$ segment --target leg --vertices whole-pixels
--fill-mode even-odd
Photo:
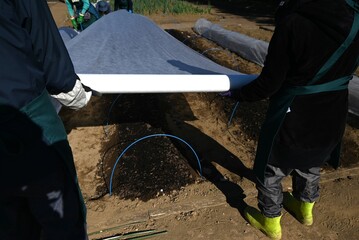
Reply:
[[[128,6],[127,10],[133,12],[133,1],[132,0],[128,0]]]
[[[319,197],[319,191],[320,171],[320,167],[315,167],[305,170],[297,170],[299,169],[294,170],[293,175],[292,181],[293,189],[293,195],[295,198],[304,202],[315,202]]]
[[[319,198],[319,189],[320,171],[320,167],[315,167],[305,170],[300,170],[298,169],[294,170],[292,181],[293,187],[293,194],[287,193],[284,194],[284,207],[300,222],[305,225],[309,226],[313,224],[313,217],[312,210],[314,206],[315,201]]]
[[[261,211],[260,213],[257,209],[250,207],[246,207],[244,215],[245,217],[251,225],[265,233],[269,237],[272,239],[281,239],[281,227],[280,223],[282,206],[282,198],[283,200],[281,180],[291,171],[289,170],[281,169],[268,164],[266,169],[264,182],[257,181],[258,197],[258,206]]]
[[[258,197],[258,206],[264,216],[272,218],[280,216],[281,214],[283,197],[282,190],[282,185],[281,183],[282,179],[290,173],[290,170],[284,169],[279,168],[272,165],[268,164],[266,169],[264,182],[262,184],[259,180],[257,183]]]

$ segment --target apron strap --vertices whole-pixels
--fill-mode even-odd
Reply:
[[[301,95],[312,94],[331,91],[337,91],[347,89],[349,81],[351,80],[353,76],[351,74],[350,76],[346,76],[333,81],[321,84],[315,85],[298,86],[289,88],[285,90],[284,89],[284,94],[297,95]]]
[[[351,7],[355,10],[353,11],[359,12],[359,2],[357,1],[350,0],[346,0],[346,3]]]
[[[353,76],[346,76],[327,83],[316,85],[312,85],[320,79],[328,72],[347,49],[357,35],[359,28],[359,21],[358,6],[351,0],[346,0],[349,5],[354,7],[355,11],[354,16],[354,20],[350,32],[345,40],[337,50],[332,55],[308,84],[307,86],[293,87],[289,89],[284,89],[273,97],[270,102],[266,118],[261,129],[256,155],[253,168],[258,180],[262,182],[264,181],[264,175],[266,166],[271,153],[274,140],[284,120],[288,107],[290,106],[296,95],[300,95],[331,91],[343,90],[348,87],[348,83]],[[339,144],[335,151],[336,153],[340,152],[340,146]],[[338,158],[339,154],[332,154],[332,157]]]
[[[354,15],[354,19],[350,33],[342,44],[332,55],[318,72],[315,76],[308,84],[309,85],[313,84],[323,77],[331,68],[347,49],[349,46],[353,41],[358,32],[359,28],[359,13],[356,11]],[[351,0],[347,0],[347,2],[349,1]]]

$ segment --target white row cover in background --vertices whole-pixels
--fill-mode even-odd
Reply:
[[[227,30],[216,24],[214,24],[209,21],[202,18],[197,20],[194,27],[195,31],[202,36],[215,42],[219,45],[230,50],[231,51],[236,53],[242,57],[263,67],[264,61],[266,56],[269,43],[264,41],[260,40],[235,32]],[[359,78],[355,75],[349,84],[349,112],[358,116],[359,116]]]

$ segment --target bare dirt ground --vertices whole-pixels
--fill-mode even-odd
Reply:
[[[143,239],[139,235],[161,239],[180,240],[187,239],[196,240],[267,239],[261,232],[248,225],[241,215],[244,204],[256,206],[256,192],[250,169],[253,163],[259,129],[266,109],[266,101],[249,104],[242,103],[228,126],[228,122],[234,105],[233,101],[219,97],[213,93],[184,93],[186,94],[109,95],[93,98],[85,109],[76,112],[64,109],[60,113],[68,132],[68,137],[73,150],[81,188],[85,198],[88,211],[88,230],[91,239],[101,239],[108,236],[120,235],[122,239]],[[323,167],[321,185],[321,196],[314,209],[315,221],[313,227],[306,227],[300,224],[288,213],[284,210],[282,219],[283,239],[359,239],[359,164],[359,119],[350,115],[343,143],[342,166],[338,171]],[[260,73],[260,67],[245,60],[212,42],[198,36],[191,29],[200,16],[227,29],[240,32],[259,39],[269,41],[272,34],[272,15],[263,10],[271,6],[256,5],[257,1],[243,1],[233,14],[233,9],[213,8],[211,14],[201,16],[197,15],[175,16],[163,15],[147,16],[162,28],[184,43],[220,64],[244,73]],[[49,4],[58,26],[69,26],[65,5],[59,2]],[[191,145],[198,155],[199,163],[194,154],[186,144],[171,137],[156,137],[144,140],[134,145],[119,159],[121,152],[130,144],[142,137],[160,133],[179,137]],[[113,186],[109,186],[113,165],[119,160],[113,175]],[[290,177],[284,181],[284,190],[290,190]],[[216,51],[206,51],[215,47]]]

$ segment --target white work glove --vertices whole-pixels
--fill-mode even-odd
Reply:
[[[60,93],[56,95],[51,95],[52,97],[56,99],[63,105],[71,109],[77,110],[82,108],[86,106],[90,99],[92,95],[92,91],[85,91],[85,90],[80,80],[77,80],[73,89],[70,91],[66,93]]]

